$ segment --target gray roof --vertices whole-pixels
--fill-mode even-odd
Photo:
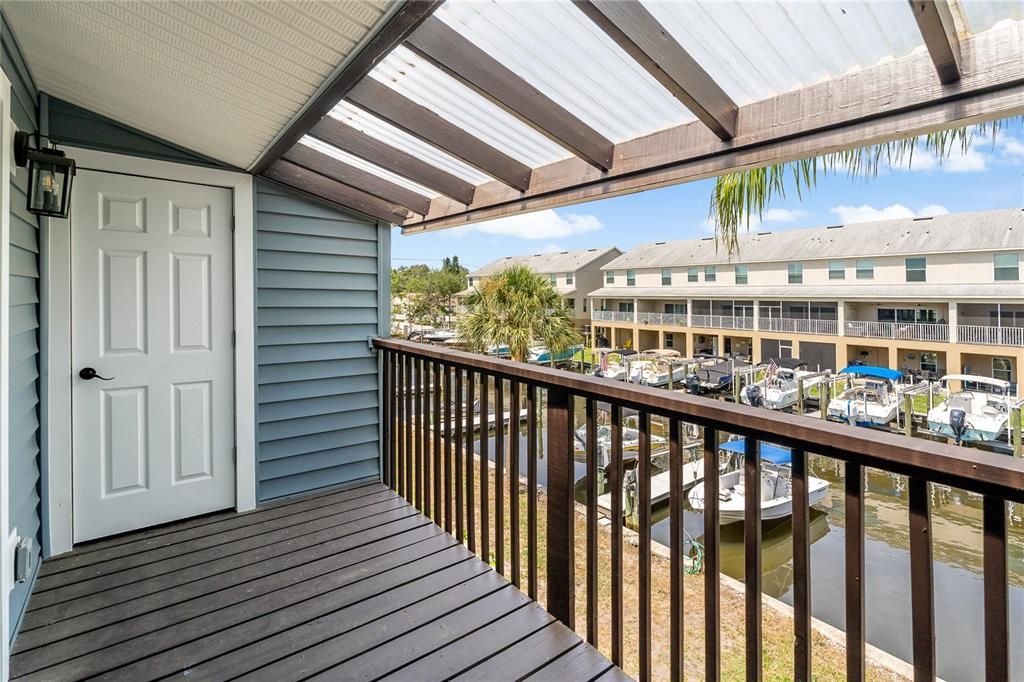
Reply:
[[[631,269],[712,264],[807,260],[834,258],[989,250],[1024,248],[1024,212],[1020,208],[952,214],[923,218],[891,220],[818,228],[749,233],[741,231],[738,253],[731,255],[712,238],[651,243],[639,246],[603,266],[601,270]]]
[[[528,266],[535,272],[545,274],[574,272],[602,257],[610,253],[621,254],[621,250],[615,247],[604,247],[591,249],[537,254],[525,256],[509,256],[496,260],[481,268],[470,273],[470,276],[488,276],[500,271],[514,264],[524,264]]]
[[[764,300],[783,299],[805,300],[810,299],[852,300],[857,299],[881,300],[910,299],[1002,299],[1024,297],[1024,283],[998,282],[980,284],[900,283],[899,288],[888,285],[857,285],[848,283],[831,285],[776,285],[760,286],[738,285],[710,286],[698,283],[690,286],[640,287],[614,286],[597,289],[588,295],[592,298],[605,298],[618,299],[641,298],[670,299],[676,300],[718,298],[743,300],[760,299]]]

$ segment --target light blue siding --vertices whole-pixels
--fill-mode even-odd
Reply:
[[[0,491],[10,500],[11,528],[16,529],[18,536],[32,538],[34,547],[33,567],[39,567],[41,532],[39,330],[39,268],[40,236],[38,219],[26,210],[27,169],[18,169],[11,182],[10,201],[10,317],[10,425],[9,438],[10,460],[10,491]],[[35,132],[38,124],[36,88],[4,18],[2,23],[2,69],[12,83],[12,117],[19,130]],[[17,626],[20,621],[33,583],[31,579],[15,586],[10,597],[11,621]]]
[[[378,240],[384,230],[368,219],[352,215],[268,183],[258,182],[256,196],[257,420],[259,502],[379,476],[379,390],[378,359],[368,346],[366,338],[377,335],[381,317],[380,273],[390,268],[386,240]]]

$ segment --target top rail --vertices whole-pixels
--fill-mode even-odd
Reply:
[[[995,495],[1010,501],[1024,502],[1024,461],[1002,455],[858,427],[828,422],[649,387],[572,373],[546,367],[495,359],[487,356],[391,338],[373,339],[374,348],[393,351],[507,379],[513,379],[547,389],[566,390],[577,396],[620,405],[659,416],[677,418],[702,426],[769,441],[782,445],[904,475],[913,476],[987,495]]]

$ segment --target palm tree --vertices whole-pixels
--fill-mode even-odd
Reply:
[[[786,197],[787,185],[800,197],[815,187],[818,176],[844,171],[851,179],[870,179],[876,176],[880,168],[912,164],[914,151],[932,153],[942,161],[958,146],[964,153],[971,145],[975,135],[990,132],[994,141],[1003,121],[993,121],[970,127],[960,127],[853,149],[839,151],[817,157],[725,174],[717,177],[710,201],[710,218],[715,227],[716,241],[724,244],[730,253],[737,249],[740,224],[745,224],[749,228],[751,216],[761,217],[773,199]]]
[[[481,352],[492,346],[508,346],[512,359],[520,362],[527,361],[530,344],[538,341],[548,348],[552,356],[564,351],[582,340],[575,328],[575,321],[561,297],[548,280],[535,273],[524,265],[513,265],[498,273],[481,284],[465,299],[468,310],[458,321],[457,328],[462,339],[471,350]]]

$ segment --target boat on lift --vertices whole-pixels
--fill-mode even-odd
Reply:
[[[446,329],[434,329],[436,330],[424,331],[419,334],[421,340],[433,343],[445,343],[458,338],[460,336],[456,330]]]
[[[689,364],[681,361],[680,352],[669,349],[657,349],[642,352],[635,358],[630,359],[628,364],[629,372],[629,380],[633,383],[658,387],[667,386],[671,384],[676,385],[684,382],[688,372]]]
[[[740,393],[740,402],[755,407],[765,407],[772,410],[782,410],[795,405],[798,401],[798,386],[802,379],[805,392],[822,381],[821,374],[807,370],[807,363],[797,358],[780,358],[771,360],[765,371],[765,376],[759,381],[744,386]]]
[[[955,440],[958,444],[962,442],[990,442],[1006,438],[1011,404],[1015,398],[1011,394],[1011,384],[1006,381],[978,375],[953,374],[944,376],[939,380],[945,384],[951,381],[961,382],[961,389],[948,397],[945,401],[928,412],[927,421],[930,430]]]
[[[596,351],[600,356],[599,360],[596,367],[592,371],[593,376],[606,378],[616,380],[626,380],[628,376],[628,370],[630,359],[638,354],[636,351],[631,349],[600,349]]]
[[[903,376],[898,370],[880,367],[852,365],[843,369],[838,374],[854,377],[852,385],[830,401],[827,408],[827,418],[831,420],[861,426],[883,426],[893,421],[897,416],[902,394],[899,383]]]
[[[560,352],[553,353],[545,346],[536,346],[528,349],[528,362],[531,364],[547,364],[567,362],[573,359],[575,354],[583,350],[583,345],[579,344],[567,348]]]
[[[760,476],[760,504],[762,522],[789,517],[793,513],[791,455],[790,449],[762,441],[758,450],[761,459]],[[719,480],[719,520],[722,525],[744,520],[745,506],[744,438],[724,442],[719,449],[731,455],[730,461]],[[808,474],[807,479],[808,498],[811,506],[821,503],[827,495],[830,485],[827,481]],[[702,513],[705,508],[705,482],[701,481],[692,488],[688,495],[691,508]]]
[[[624,460],[635,459],[639,450],[640,435],[635,425],[629,425],[631,421],[635,424],[635,417],[622,426],[622,446]],[[596,428],[598,449],[610,452],[612,441],[612,427],[608,425],[600,425]],[[587,431],[585,424],[577,429],[574,434],[574,450],[578,453],[586,453]],[[668,445],[665,437],[653,433],[649,434],[650,448],[652,453],[662,450]]]

